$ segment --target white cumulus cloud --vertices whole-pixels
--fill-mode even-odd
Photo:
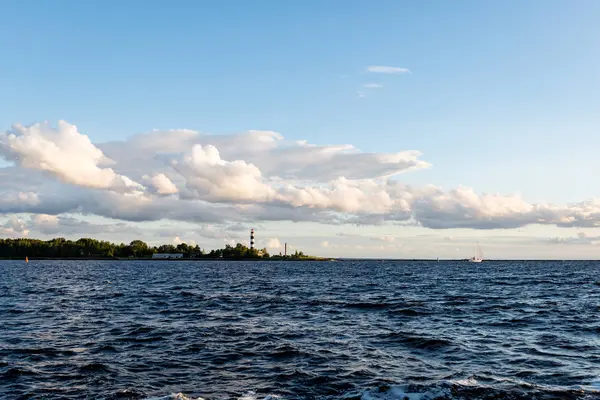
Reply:
[[[191,154],[185,156],[182,163],[176,161],[172,164],[186,179],[188,189],[194,190],[201,198],[218,201],[266,201],[274,195],[274,190],[264,183],[261,171],[254,165],[241,160],[229,161],[221,159],[219,151],[215,146],[209,145],[203,146],[199,144],[193,146]]]
[[[177,236],[173,238],[172,242],[176,245],[182,244],[186,244],[189,246],[196,246],[196,241],[192,239],[184,240],[179,236]]]
[[[63,121],[59,121],[56,130],[46,123],[39,123],[27,127],[18,124],[13,126],[13,130],[0,137],[0,154],[6,159],[24,168],[46,171],[66,183],[95,188],[125,190],[140,189],[141,185],[124,176],[119,175],[110,168],[100,166],[112,163],[101,150],[94,145],[87,136],[80,133],[76,126]]]
[[[20,237],[26,237],[29,233],[29,229],[25,221],[15,216],[10,217],[5,223],[0,225],[0,235],[7,236],[15,238]]]
[[[279,239],[277,238],[270,238],[267,242],[267,246],[266,244],[267,249],[274,249],[272,250],[281,249],[282,247],[282,245]]]
[[[159,173],[151,177],[145,176],[145,181],[149,182],[151,186],[155,189],[158,194],[164,195],[168,195],[178,193],[178,189],[174,183],[163,173]]]

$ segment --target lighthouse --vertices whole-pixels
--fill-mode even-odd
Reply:
[[[250,249],[254,249],[254,229],[251,229],[250,236]]]

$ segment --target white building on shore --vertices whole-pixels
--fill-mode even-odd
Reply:
[[[156,253],[152,254],[152,259],[179,259],[183,258],[183,253]]]

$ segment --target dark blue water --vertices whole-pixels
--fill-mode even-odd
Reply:
[[[261,399],[268,396],[289,399],[419,399],[567,399],[600,398],[600,284],[600,262],[486,262],[478,265],[461,262],[236,262],[170,262],[0,261],[0,398],[95,399],[166,397],[220,399]]]

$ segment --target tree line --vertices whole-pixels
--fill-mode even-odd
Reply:
[[[88,238],[83,238],[73,241],[62,238],[56,238],[46,241],[27,238],[20,238],[16,239],[0,239],[0,258],[81,258],[85,257],[108,258],[149,258],[156,253],[182,253],[184,258],[222,258],[231,259],[254,258],[283,258],[282,254],[271,256],[266,249],[252,249],[238,242],[235,246],[227,245],[221,249],[217,249],[206,252],[197,245],[190,245],[183,243],[176,245],[169,245],[151,246],[140,240],[135,240],[128,244],[119,244]],[[296,259],[309,258],[301,252],[297,251],[287,257]]]

